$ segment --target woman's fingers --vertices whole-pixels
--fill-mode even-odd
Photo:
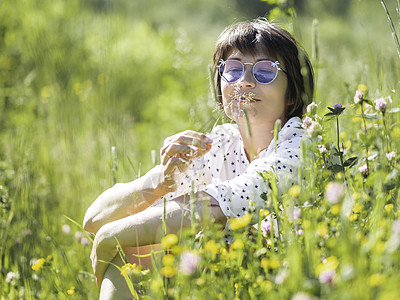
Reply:
[[[192,157],[200,156],[207,152],[211,147],[212,140],[205,135],[204,134],[192,131],[186,131],[166,139],[164,143],[164,147],[162,147],[160,153],[162,157],[167,152],[169,156],[173,156],[177,154],[196,155]],[[178,145],[183,145],[188,147],[178,147]]]

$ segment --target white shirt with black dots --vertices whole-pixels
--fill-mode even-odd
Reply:
[[[203,156],[195,159],[186,172],[176,175],[177,190],[164,196],[167,201],[186,193],[204,191],[217,200],[223,212],[228,219],[240,217],[247,213],[250,199],[258,208],[265,208],[265,201],[261,198],[262,194],[270,192],[270,188],[259,173],[266,171],[272,171],[277,175],[279,192],[281,193],[297,182],[297,170],[300,164],[301,142],[304,135],[301,119],[296,116],[287,121],[279,133],[277,145],[273,139],[269,146],[260,152],[258,158],[250,163],[247,158],[237,124],[225,124],[216,126],[208,136],[213,140],[212,149]],[[160,205],[164,201],[157,201],[156,205]],[[162,168],[156,165],[155,169]]]

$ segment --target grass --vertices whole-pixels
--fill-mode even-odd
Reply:
[[[79,225],[89,204],[115,181],[126,182],[144,173],[154,164],[150,150],[159,149],[165,137],[188,128],[208,132],[218,115],[213,110],[213,100],[208,91],[208,64],[213,42],[221,29],[240,14],[232,9],[215,15],[221,2],[214,7],[211,0],[199,8],[181,4],[187,14],[170,26],[161,17],[157,19],[147,7],[135,7],[137,15],[107,3],[84,5],[76,1],[13,2],[4,0],[0,5],[0,163],[0,239],[0,299],[98,299],[98,294],[90,264],[90,240]],[[269,214],[278,218],[279,235],[263,224],[257,232],[241,218],[234,233],[235,243],[228,249],[223,242],[220,228],[210,222],[201,225],[204,231],[201,239],[194,239],[192,231],[183,232],[176,243],[168,245],[172,255],[161,261],[148,273],[133,267],[127,268],[128,274],[149,298],[257,299],[266,294],[279,299],[294,299],[303,293],[304,299],[400,299],[397,285],[399,278],[399,124],[399,58],[385,12],[380,3],[354,1],[349,16],[340,18],[328,14],[319,19],[318,46],[319,51],[316,101],[318,118],[313,114],[307,115],[320,124],[312,134],[313,142],[304,152],[305,164],[297,187],[280,198],[284,211],[270,209]],[[311,20],[320,13],[316,11],[298,19],[303,46],[311,53]],[[191,9],[207,15],[208,8],[210,23],[200,38],[193,38],[201,19],[189,18]],[[372,101],[355,104],[353,98],[360,84],[367,85],[363,98]],[[323,117],[335,103],[342,103],[345,109],[341,115]],[[394,1],[385,1],[391,14],[394,28],[398,30]],[[387,103],[385,114],[375,109],[375,101],[382,96]],[[344,161],[357,157],[353,165],[345,167],[336,161],[339,153]],[[253,212],[253,219],[261,221],[259,212]],[[148,9],[147,19],[137,17]],[[389,160],[387,154],[393,151],[396,155]],[[154,14],[163,4],[155,4]],[[368,173],[362,172],[368,161]],[[335,189],[339,195],[332,200]],[[193,28],[187,20],[193,19]]]

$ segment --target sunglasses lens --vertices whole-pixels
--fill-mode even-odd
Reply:
[[[253,71],[255,79],[259,82],[263,84],[266,84],[271,82],[276,78],[278,71],[277,65],[270,61],[260,61],[254,65],[254,67]]]
[[[220,74],[228,83],[234,82],[240,79],[243,74],[243,65],[241,62],[233,60],[227,60],[224,65],[220,69]]]

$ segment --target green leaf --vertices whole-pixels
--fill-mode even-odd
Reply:
[[[350,167],[354,165],[358,158],[359,157],[352,157],[348,159],[343,163],[344,168],[345,167]]]

